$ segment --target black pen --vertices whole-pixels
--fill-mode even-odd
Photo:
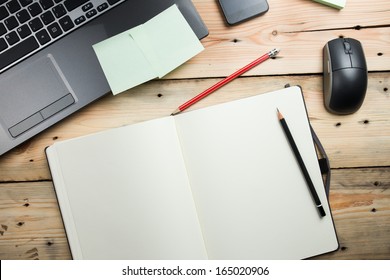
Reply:
[[[303,160],[301,156],[294,140],[286,122],[283,116],[279,110],[280,109],[277,109],[278,117],[286,136],[291,147],[299,164],[301,170],[303,174],[315,203],[321,217],[327,216],[324,210],[324,209],[316,191],[312,181],[307,170]]]

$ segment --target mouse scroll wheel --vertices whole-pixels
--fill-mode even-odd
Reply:
[[[344,43],[343,41],[345,53],[347,54],[351,54],[352,52],[351,45],[350,43],[345,41]]]

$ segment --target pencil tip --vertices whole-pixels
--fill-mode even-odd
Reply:
[[[176,109],[175,111],[171,113],[171,116],[173,116],[181,112],[180,109]]]
[[[277,112],[279,120],[283,119],[283,116],[278,108],[277,107]]]

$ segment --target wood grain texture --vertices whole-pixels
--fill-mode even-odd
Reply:
[[[386,168],[348,169],[332,170],[332,180],[330,196],[330,203],[335,224],[340,244],[340,248],[337,252],[317,257],[319,259],[390,259],[390,168]]]
[[[27,182],[23,183],[0,184],[0,259],[70,259],[70,253],[54,190],[51,182]]]
[[[217,1],[203,0],[195,0],[194,2],[209,29],[209,36],[201,40],[206,48],[202,53],[166,77],[169,78],[214,77],[226,76],[273,48],[281,48],[281,52],[276,62],[266,67],[256,67],[244,75],[257,75],[282,74],[322,73],[322,49],[326,42],[341,36],[355,38],[362,42],[368,62],[368,71],[380,71],[389,69],[390,61],[390,11],[387,0],[371,1],[357,0],[348,2],[347,7],[340,11],[309,0],[295,0],[289,1],[279,0],[269,1],[270,9],[267,13],[243,24],[231,27],[224,23]]]
[[[162,79],[149,82],[117,96],[108,95],[4,155],[0,157],[0,259],[71,259],[70,253],[44,152],[45,148],[55,142],[100,131],[169,115],[181,104],[225,77],[273,48],[281,48],[281,52],[276,59],[268,60],[222,88],[189,109],[192,110],[280,89],[287,84],[302,86],[310,120],[322,142],[330,159],[332,170],[330,201],[341,248],[335,252],[316,257],[316,259],[390,259],[390,33],[390,8],[387,0],[368,1],[364,0],[347,1],[346,7],[340,11],[309,0],[269,0],[270,10],[266,14],[236,26],[228,26],[224,21],[216,0],[192,0],[209,29],[210,35],[203,39],[204,51]],[[326,42],[337,37],[354,37],[363,43],[369,71],[369,82],[365,102],[357,113],[346,116],[333,115],[324,110],[322,88],[322,49]]]

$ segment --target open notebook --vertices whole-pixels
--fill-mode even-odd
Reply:
[[[73,257],[77,259],[301,259],[335,250],[339,247],[316,156],[303,97],[299,87],[291,87],[286,89],[218,105],[199,110],[131,125],[57,143],[47,148],[47,156]],[[319,215],[298,165],[278,120],[276,111],[277,107],[283,112],[327,214],[323,219]]]

